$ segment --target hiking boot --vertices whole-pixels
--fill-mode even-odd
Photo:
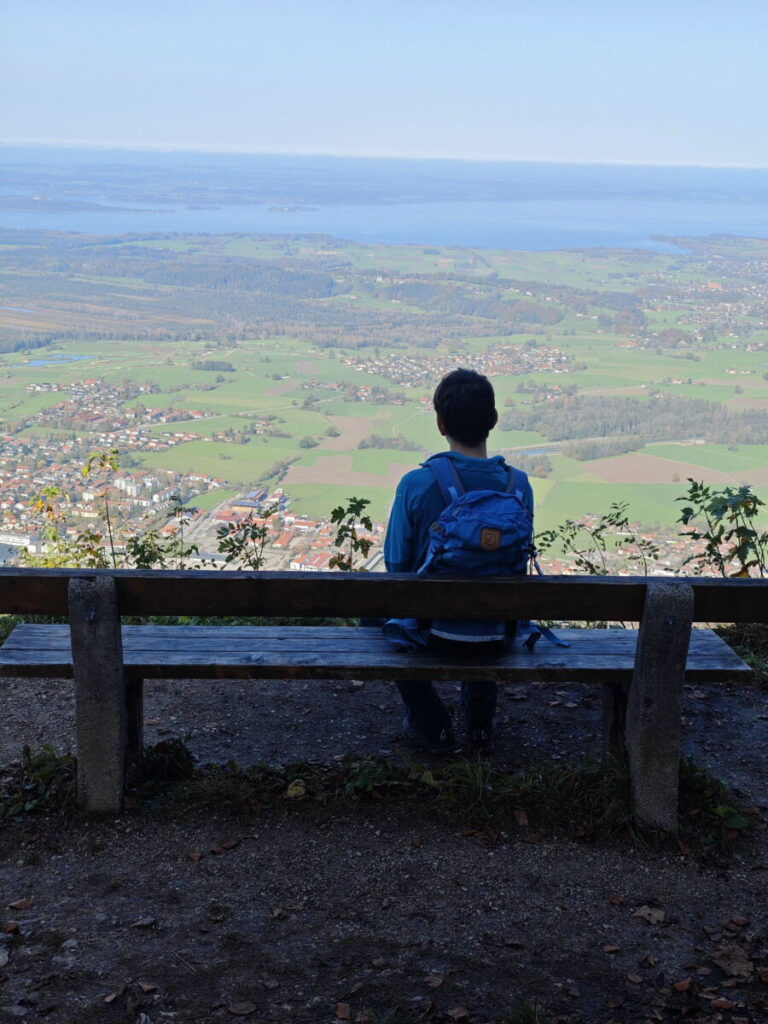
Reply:
[[[482,755],[487,755],[491,753],[493,748],[494,734],[494,727],[492,721],[488,721],[482,724],[472,725],[468,725],[468,745],[470,750]]]
[[[450,723],[446,723],[427,729],[417,728],[412,722],[408,715],[403,722],[403,737],[435,756],[449,756],[458,752],[460,748]]]

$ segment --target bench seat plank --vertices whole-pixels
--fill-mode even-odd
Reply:
[[[519,644],[507,655],[492,663],[475,665],[470,660],[397,652],[375,627],[239,626],[123,626],[125,672],[135,677],[250,678],[349,678],[351,674],[362,679],[494,679],[520,682],[537,681],[631,682],[637,641],[637,630],[558,630],[558,636],[571,645],[565,649],[540,640],[532,653]],[[25,676],[72,677],[72,664],[69,626],[22,624],[16,627],[0,650],[0,676]],[[693,629],[686,665],[686,682],[718,682],[751,677],[751,670],[725,642],[709,629]]]

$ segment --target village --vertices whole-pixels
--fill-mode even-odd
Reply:
[[[490,346],[487,350],[473,355],[472,362],[474,369],[490,377],[504,375],[510,376],[536,372],[567,373],[573,370],[573,360],[560,349],[539,343],[532,339],[526,344],[499,344]],[[380,354],[373,358],[345,357],[343,362],[356,370],[382,376],[404,387],[427,386],[440,378],[457,364],[457,360],[466,357],[453,353],[446,356],[427,357],[397,352]]]

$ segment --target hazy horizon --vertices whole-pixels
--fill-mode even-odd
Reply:
[[[764,70],[764,41],[768,36],[768,8],[755,0],[734,0],[726,19],[715,0],[650,1],[638,8],[601,0],[547,0],[533,7],[501,0],[425,0],[418,4],[392,0],[384,11],[344,0],[291,0],[279,5],[243,0],[222,0],[214,7],[204,0],[167,0],[161,5],[139,0],[129,7],[111,7],[88,0],[42,0],[34,5],[11,0],[5,5],[0,54],[0,90],[7,100],[0,123],[0,137],[15,143],[207,152],[356,156],[382,158],[761,169],[768,166],[768,85]]]
[[[140,153],[181,153],[205,155],[220,154],[224,155],[306,157],[350,159],[457,162],[475,164],[543,164],[588,166],[698,169],[727,170],[768,170],[768,164],[706,163],[667,163],[658,161],[560,158],[542,159],[534,157],[507,158],[503,157],[470,157],[459,155],[430,156],[418,154],[359,152],[327,152],[315,150],[280,150],[216,146],[191,143],[187,144],[142,143],[125,141],[105,142],[82,140],[64,141],[60,140],[0,138],[0,146],[61,149],[77,149]]]

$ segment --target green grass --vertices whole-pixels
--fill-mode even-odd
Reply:
[[[293,484],[288,488],[292,498],[291,509],[310,516],[328,516],[333,508],[348,501],[351,496],[370,499],[370,505],[365,509],[375,522],[385,522],[394,494],[393,488],[330,484]]]
[[[197,472],[245,485],[254,483],[264,470],[284,455],[267,446],[252,442],[246,446],[206,441],[185,442],[162,452],[154,452],[141,455],[142,464],[148,468],[163,468],[181,472]]]
[[[226,501],[233,499],[242,495],[244,489],[240,488],[216,488],[205,493],[194,497],[189,503],[198,508],[204,511],[210,511]]]
[[[726,445],[700,444],[653,444],[646,447],[645,452],[658,457],[687,462],[701,467],[735,475],[748,474],[750,470],[765,467],[768,463],[768,445],[741,445],[732,451]]]
[[[598,515],[607,512],[613,502],[627,502],[631,521],[646,527],[659,526],[669,528],[676,527],[676,521],[680,513],[680,506],[674,501],[684,490],[685,484],[616,484],[561,480],[556,480],[537,506],[536,530],[548,529],[560,523],[566,518],[589,514]],[[534,491],[538,482],[534,481]]]
[[[420,452],[379,449],[355,450],[352,456],[352,465],[353,471],[358,472],[380,474],[387,474],[391,465],[395,464],[399,467],[403,467],[403,471],[417,466],[424,458],[424,454]]]

